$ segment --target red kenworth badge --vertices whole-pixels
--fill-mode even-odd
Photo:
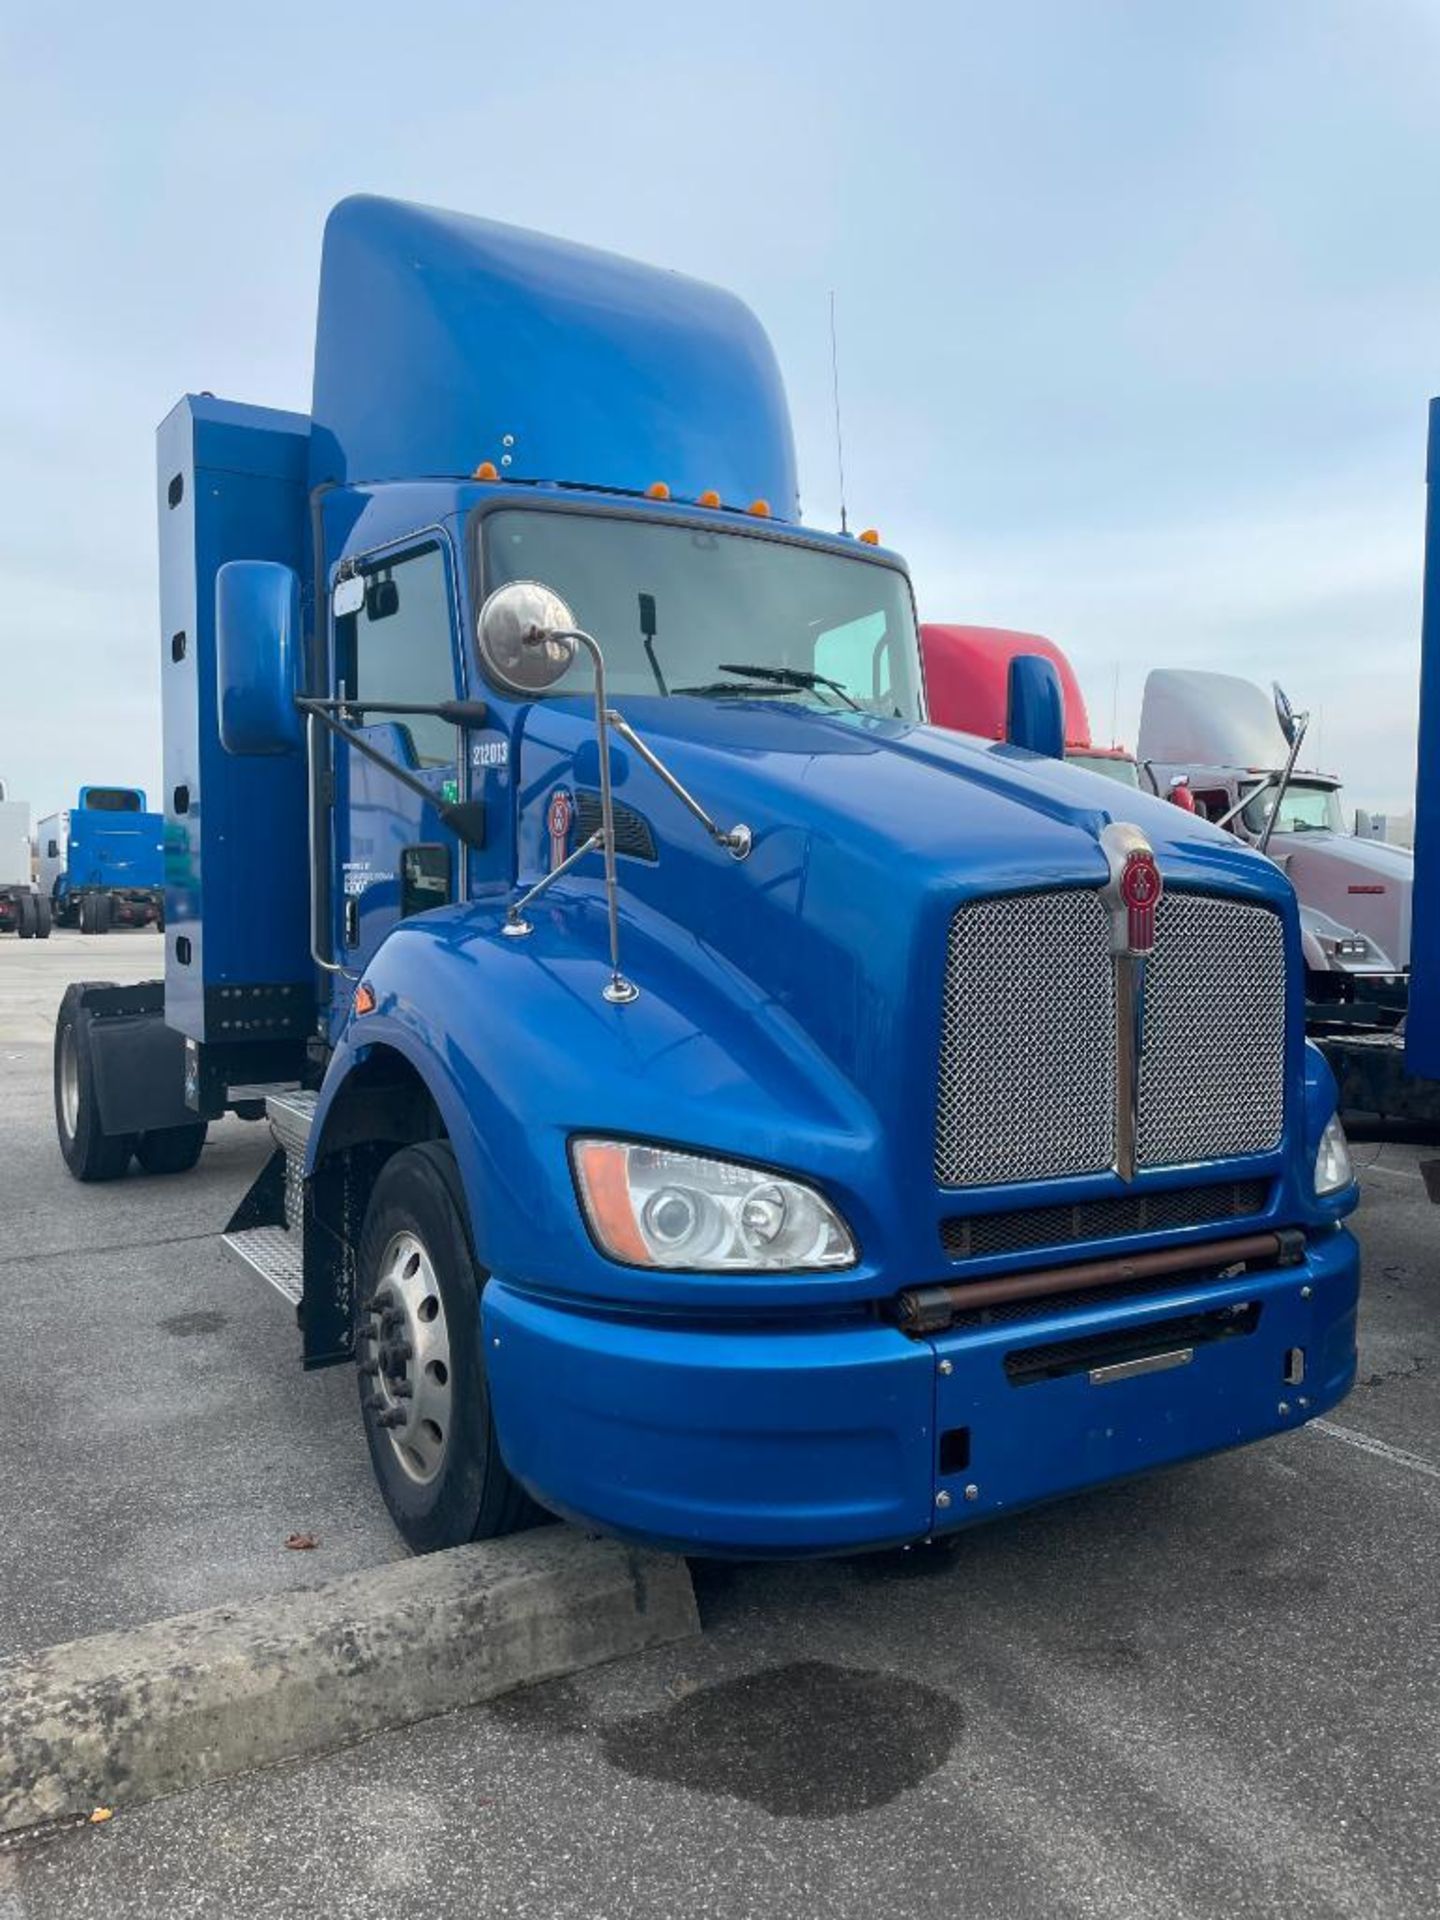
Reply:
[[[1128,852],[1119,880],[1119,891],[1127,910],[1128,949],[1133,955],[1148,955],[1155,945],[1156,908],[1163,890],[1163,882],[1152,852],[1147,849],[1136,849]]]
[[[1109,880],[1100,893],[1111,919],[1111,948],[1116,955],[1143,958],[1153,951],[1156,938],[1156,910],[1163,893],[1163,880],[1152,849],[1144,833],[1131,823],[1117,822],[1106,825],[1099,838],[1109,869]]]
[[[551,795],[547,810],[547,828],[550,840],[550,863],[552,871],[562,863],[568,852],[568,840],[574,816],[574,808],[570,793],[560,788]]]

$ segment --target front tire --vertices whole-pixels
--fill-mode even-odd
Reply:
[[[52,930],[52,909],[49,897],[39,893],[35,898],[35,938],[43,940],[49,938]]]
[[[420,1554],[514,1531],[540,1516],[501,1458],[484,1370],[478,1304],[483,1279],[471,1250],[464,1196],[453,1151],[447,1143],[429,1142],[399,1150],[383,1167],[371,1196],[359,1249],[355,1347],[362,1411],[372,1463],[386,1506],[408,1546]]]
[[[96,1093],[90,1038],[90,1016],[82,1004],[80,986],[71,986],[63,998],[57,1020],[53,1060],[54,1100],[57,1131],[62,1156],[73,1177],[86,1183],[116,1179],[126,1172],[135,1143],[133,1136],[104,1133]]]
[[[34,939],[36,932],[36,900],[34,895],[28,891],[20,894],[18,902],[18,937],[23,940]]]

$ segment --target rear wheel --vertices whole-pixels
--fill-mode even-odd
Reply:
[[[18,934],[20,939],[31,939],[35,937],[36,929],[36,905],[35,896],[28,891],[20,894],[18,902]]]
[[[154,1175],[178,1174],[191,1170],[198,1162],[207,1134],[207,1123],[203,1121],[195,1124],[142,1133],[138,1138],[134,1151],[137,1162],[146,1173]]]
[[[448,1144],[432,1142],[402,1149],[387,1162],[374,1185],[359,1250],[356,1350],[362,1411],[372,1463],[386,1506],[409,1547],[422,1553],[513,1531],[538,1519],[540,1513],[509,1473],[500,1455],[484,1372],[478,1308],[482,1277],[471,1252],[464,1198],[453,1153]]]
[[[66,990],[57,1020],[53,1060],[54,1100],[57,1131],[62,1155],[72,1176],[86,1183],[115,1179],[125,1173],[135,1144],[133,1136],[104,1133],[96,1092],[90,1034],[91,1017],[82,1004],[79,986]]]
[[[34,898],[36,920],[34,936],[38,939],[49,939],[52,929],[52,909],[50,899],[42,894],[37,894]]]

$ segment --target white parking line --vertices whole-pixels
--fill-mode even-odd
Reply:
[[[1322,1419],[1316,1419],[1308,1423],[1312,1428],[1344,1442],[1360,1450],[1427,1477],[1440,1480],[1440,1467],[1419,1456],[1357,1431]]]

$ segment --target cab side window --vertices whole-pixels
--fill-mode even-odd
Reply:
[[[350,631],[340,634],[341,676],[347,698],[361,702],[440,702],[456,698],[456,683],[451,601],[444,557],[438,546],[432,546],[364,568],[365,601],[358,613],[342,624]],[[453,765],[455,757],[455,727],[438,717],[415,715],[391,716],[379,710],[364,715],[366,725],[395,724],[409,743],[412,763],[420,767]]]

